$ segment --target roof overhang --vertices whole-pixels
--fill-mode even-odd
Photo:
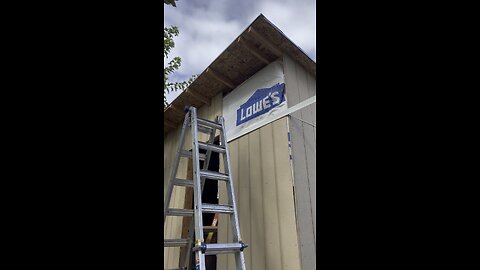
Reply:
[[[168,106],[164,110],[164,134],[175,129],[182,123],[185,115],[184,108],[187,106],[193,106],[199,108],[205,104],[209,104],[211,99],[220,93],[226,94],[235,88],[267,65],[279,59],[286,54],[300,64],[308,72],[316,77],[316,63],[304,52],[281,32],[278,28],[269,21],[264,15],[260,14],[194,81],[188,88],[184,91]]]

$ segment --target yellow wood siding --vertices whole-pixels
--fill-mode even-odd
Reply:
[[[300,270],[300,263],[294,205],[292,175],[292,170],[289,158],[287,130],[287,121],[285,117],[280,119],[229,143],[232,172],[237,202],[242,240],[250,245],[244,253],[248,270]],[[219,242],[225,242],[232,241],[231,236],[230,223],[226,215],[220,215],[219,224]],[[235,260],[233,255],[219,255],[217,261],[217,269],[234,270],[234,264]],[[226,195],[225,185],[220,184],[220,204],[226,203],[225,193]]]
[[[168,133],[164,139],[164,199],[165,197],[172,166],[176,153],[179,141],[181,126],[179,126],[176,130]],[[202,106],[198,111],[198,116],[207,119],[214,119],[215,116],[222,114],[222,94],[219,94],[211,100],[211,104]],[[182,217],[167,217],[164,233],[164,237],[170,239],[177,239],[181,238],[182,221]],[[164,265],[165,269],[178,267],[179,260],[180,248],[176,247],[177,248],[164,248]],[[174,187],[170,207],[175,208],[184,208],[183,204],[185,196],[185,187]],[[177,176],[180,178],[185,178],[187,173],[188,159],[181,158]],[[187,129],[185,140],[184,149],[189,150],[192,148],[191,143],[191,132]],[[206,141],[208,137],[205,133],[198,136],[200,140]]]
[[[316,103],[315,103],[293,113],[289,120],[289,126],[291,134],[291,138],[295,191],[296,213],[302,265],[302,269],[316,269]],[[286,90],[288,106],[291,107],[311,97],[316,95],[316,79],[310,74],[300,65],[288,57],[284,57],[284,66]]]

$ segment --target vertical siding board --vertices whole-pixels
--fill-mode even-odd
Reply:
[[[167,228],[164,233],[164,238],[179,238],[180,234],[179,228],[181,228],[181,220],[177,218],[173,217],[167,217],[166,226]],[[166,248],[166,255],[167,260],[165,260],[166,267],[176,267],[178,263],[179,254],[180,248]],[[179,141],[178,138],[180,134],[180,130],[171,133],[166,142],[168,146],[169,156],[175,156]],[[172,192],[172,196],[171,200],[170,207],[178,207],[179,203],[179,199],[180,195],[183,199],[184,193],[184,189],[176,187]],[[170,167],[164,175],[164,197],[166,194],[166,188],[167,188],[173,162],[173,158],[172,160],[171,157],[166,165]],[[180,161],[178,176],[183,176],[186,172],[185,161]]]
[[[286,92],[288,107],[291,107],[296,104],[299,103],[298,88],[298,84],[296,76],[295,65],[295,63],[288,57],[284,57],[284,64]]]
[[[217,225],[219,234],[221,230],[222,235],[217,235],[217,243],[228,243],[228,235],[232,235],[230,231],[229,233],[230,223],[228,216],[224,215],[219,215],[219,222]],[[220,93],[212,99],[213,109],[214,109],[213,114],[211,119],[217,116],[223,115],[223,95],[224,94]],[[218,255],[217,258],[217,265],[221,265],[222,267],[216,269],[228,269],[228,260],[230,261],[230,265],[232,265],[232,256],[228,255]],[[223,204],[227,204],[226,191],[226,184],[221,181],[217,181],[218,186],[218,190],[220,198],[219,203],[222,203],[222,197],[223,199]],[[225,172],[224,163],[220,159],[220,167],[219,165],[220,172]],[[216,135],[220,135],[220,132],[216,130]],[[224,226],[222,231],[222,226],[220,222],[223,222]],[[220,154],[220,158],[223,158],[223,154]]]
[[[316,241],[316,137],[315,139],[316,128],[306,124],[304,126],[304,134],[306,155],[308,175],[309,175],[308,179],[312,211],[313,226],[314,238]],[[314,122],[315,116],[314,118],[309,119],[311,123]],[[314,107],[314,104],[308,107]]]
[[[305,228],[312,231],[313,237],[315,240],[315,228],[316,222],[315,218],[316,214],[316,203],[315,205],[316,197],[315,191],[316,182],[315,184],[316,176],[315,154],[314,129],[310,124],[302,123],[303,135],[305,150],[307,174],[307,178],[310,203],[311,208],[312,222],[311,228]],[[309,75],[301,66],[296,63],[297,80],[298,80],[299,97],[301,101],[308,99],[311,95],[311,89],[309,89],[308,80]],[[314,123],[312,107],[316,104],[300,109],[301,119],[309,123]]]
[[[278,227],[279,218],[277,205],[276,190],[276,185],[275,178],[276,176],[274,160],[274,154],[272,150],[274,150],[272,124],[264,126],[260,130],[262,158],[262,165],[264,169],[262,173],[263,183],[263,197],[264,209],[266,253],[266,270],[276,270],[281,269],[280,256],[280,244],[279,239],[280,235]]]
[[[310,194],[312,210],[313,222],[314,238],[316,244],[316,127],[312,127],[311,125],[306,125],[304,132],[305,139],[306,149],[307,164],[309,172],[309,178]],[[306,76],[307,91],[303,91],[310,97],[316,95],[316,82],[314,77],[306,72],[304,69],[299,66],[300,68],[296,70],[301,70]],[[316,125],[316,102],[306,108],[309,112],[309,114],[305,120]]]
[[[217,243],[228,243],[228,228],[230,227],[229,220],[228,216],[224,215],[219,215],[218,224],[218,228]],[[228,202],[226,196],[227,192],[225,183],[218,181],[219,200],[219,204],[227,204]],[[223,255],[217,256],[217,269],[228,269],[228,256]],[[234,144],[237,142],[236,141],[229,143],[230,155],[233,151],[230,149],[234,149]],[[220,172],[225,172],[223,162],[220,162]]]
[[[173,146],[173,143],[168,143],[172,141],[171,139],[172,135],[173,134],[177,132],[175,132],[170,132],[164,139],[164,179],[167,179],[169,178],[171,163],[172,158],[169,158],[170,153]],[[170,255],[170,248],[164,248],[164,268],[168,268],[168,261],[170,258],[169,253]],[[167,181],[164,181],[164,199],[165,197],[168,183],[168,179]],[[167,227],[164,230],[164,237],[166,238],[168,234],[169,226],[165,226]],[[167,221],[168,223],[168,218]]]
[[[257,131],[250,134],[249,149],[249,156],[251,157],[250,168],[250,179],[251,215],[249,219],[251,226],[251,236],[249,242],[247,242],[250,246],[246,250],[250,249],[249,253],[251,258],[250,260],[251,264],[249,269],[266,269],[265,261],[265,233],[264,212],[262,180],[262,168],[263,170],[262,162],[263,158],[261,150],[260,134]]]
[[[286,117],[273,122],[273,139],[275,147],[274,148],[275,153],[274,157],[275,163],[275,170],[279,176],[277,178],[277,202],[280,214],[279,222],[281,249],[282,269],[300,269],[298,242],[296,231],[295,212],[294,206],[293,185],[289,154],[287,134],[287,122]]]
[[[309,92],[309,97],[315,96],[316,94],[316,81],[314,77],[312,75],[308,74],[307,75],[308,80],[307,80]],[[312,109],[313,122],[316,126],[316,104],[309,105],[313,108]]]
[[[316,157],[316,148],[311,147],[313,148],[306,149],[307,155],[307,160],[309,175],[310,196],[311,202],[312,211],[313,229],[313,230],[315,242],[316,245],[316,165],[315,161]],[[305,141],[312,141],[312,145],[314,140],[313,136],[305,139],[307,140]]]
[[[210,106],[205,105],[198,109],[198,116],[199,118],[213,120],[214,118],[213,114],[214,112],[215,100],[213,99],[212,98]],[[206,134],[202,132],[200,132],[198,133],[199,141],[207,141],[209,136]]]
[[[235,179],[238,183],[238,195],[237,199],[239,211],[239,220],[241,235],[242,240],[246,243],[250,243],[251,239],[250,236],[251,230],[250,226],[251,210],[250,203],[251,199],[250,188],[251,179],[250,175],[251,169],[251,163],[258,162],[258,160],[254,160],[253,157],[249,157],[250,150],[250,139],[248,135],[240,138],[239,143],[239,149],[243,150],[236,150],[240,153],[242,153],[241,157],[238,162],[239,177]],[[251,251],[247,248],[244,252],[245,259],[247,268],[251,270]]]
[[[219,115],[223,115],[223,96],[221,93],[214,98],[215,103],[215,116]],[[216,131],[216,135],[219,135],[219,131]]]
[[[311,75],[307,78],[309,78],[309,87],[312,94],[310,95],[316,95],[316,79],[312,76]],[[313,108],[313,123],[316,125],[316,104],[311,105]],[[316,127],[314,129],[314,133],[315,145],[316,143]]]
[[[168,181],[170,176],[172,164],[174,160],[171,157],[173,152],[174,155],[176,151],[178,140],[177,136],[180,136],[180,133],[177,129],[177,131],[169,133],[165,139],[164,140],[164,164],[165,168],[164,173],[164,197],[165,197],[168,185]]]
[[[234,190],[237,206],[237,211],[240,211],[239,198],[240,198],[241,190],[239,189],[239,185],[240,177],[243,177],[243,173],[240,162],[245,159],[243,152],[239,150],[241,146],[242,141],[238,140],[232,145],[232,151],[229,147],[231,162],[230,167],[232,171],[232,174],[234,186]],[[232,244],[233,240],[232,225],[234,225],[230,217],[228,231],[228,238],[227,242]],[[228,266],[229,269],[235,269],[235,260],[234,256],[228,256],[227,254]],[[229,183],[224,182],[220,184],[226,185]],[[242,164],[243,166],[243,161]]]
[[[183,208],[183,206],[185,195],[185,187],[174,187],[173,195],[174,194],[176,195],[172,199],[171,208]],[[171,220],[171,234],[169,238],[177,239],[181,238],[182,218],[180,217],[169,217]],[[169,263],[169,267],[177,267],[178,265],[180,253],[180,249],[178,246],[174,248],[170,248],[171,250]],[[188,159],[182,158],[179,166],[179,170],[177,174],[177,178],[186,178],[188,162]]]
[[[170,248],[166,248],[167,252],[168,260],[166,260],[166,267],[171,268],[169,267],[174,267],[172,263],[173,263],[173,259],[175,251],[175,248],[169,247]],[[173,221],[173,217],[167,217],[166,219],[167,224],[168,224],[165,238],[173,238],[173,227],[172,225]],[[173,200],[175,195],[173,193],[172,196],[172,200]]]
[[[310,125],[304,124],[293,117],[312,122],[316,121],[313,112],[313,108],[315,104],[292,114],[290,125],[294,176],[295,196],[299,242],[301,255],[302,269],[315,269],[315,236],[316,232],[313,224],[314,212],[316,206],[312,205],[312,198],[316,196],[315,190],[312,190],[312,182],[315,188],[316,175],[315,160],[315,144],[316,132]],[[290,107],[314,95],[313,81],[309,81],[309,76],[304,69],[288,57],[285,57],[285,76],[287,97],[289,106]]]
[[[300,269],[300,264],[296,237],[297,237],[293,202],[291,168],[288,153],[288,141],[286,135],[286,118],[277,122],[284,122],[283,131],[279,127],[273,128],[273,123],[229,143],[229,147],[232,160],[232,169],[235,185],[237,202],[239,209],[242,238],[250,245],[245,254],[247,266],[252,270],[277,269],[289,269],[296,270]],[[234,255],[219,255],[217,261],[217,269],[234,270]],[[231,232],[226,230],[230,227],[229,223],[221,222],[222,215],[220,215],[219,230],[219,242],[225,243],[231,240]],[[226,193],[224,189],[220,189],[221,200]],[[288,212],[288,204],[292,210]],[[287,198],[289,193],[291,203]],[[279,153],[275,152],[280,146]],[[238,154],[237,161],[233,161]],[[219,203],[225,203],[222,199]],[[245,212],[245,208],[251,209]],[[285,136],[281,136],[282,131]],[[278,208],[282,205],[282,209]]]
[[[312,231],[312,220],[311,209],[308,186],[305,150],[303,139],[302,125],[300,121],[292,118],[290,122],[291,130],[291,134],[292,154],[294,166],[294,175],[295,195],[299,242],[302,261],[302,269],[315,269],[314,264],[314,253],[315,255]]]

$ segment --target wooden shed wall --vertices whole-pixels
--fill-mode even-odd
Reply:
[[[248,269],[255,270],[286,269],[301,270],[295,214],[293,191],[292,167],[289,159],[287,118],[284,117],[242,137],[229,143],[229,149],[241,230],[242,238],[249,246],[245,252],[245,256]],[[169,133],[165,139],[165,158],[164,191],[167,186],[171,163],[175,154],[180,128],[175,132]],[[221,115],[221,95],[212,100],[212,106],[200,108],[199,115],[212,120],[216,115]],[[180,238],[181,232],[181,217],[168,218],[165,234],[165,238]],[[231,241],[230,223],[226,215],[220,215],[218,242],[226,243]],[[164,252],[165,268],[173,268],[178,265],[180,248],[166,248]],[[219,255],[217,261],[217,269],[234,269],[234,255]],[[183,208],[183,202],[185,194],[185,188],[176,187],[172,196],[172,207]],[[226,203],[226,190],[223,182],[219,182],[220,204]],[[187,159],[182,159],[180,176],[185,177],[187,169]],[[220,162],[220,170],[223,171],[223,166]],[[190,140],[191,136],[187,136],[186,141]],[[185,145],[185,149],[192,148]]]
[[[289,155],[287,128],[287,118],[283,117],[229,143],[229,148],[234,186],[237,203],[242,240],[250,246],[244,251],[247,269],[252,270],[300,270],[300,264],[293,194],[292,171]],[[220,215],[219,224],[219,241],[224,243],[233,241],[228,216]],[[219,255],[217,261],[217,269],[234,270],[235,255]],[[219,185],[220,204],[226,203],[226,192],[225,185]]]
[[[316,269],[316,103],[314,103],[296,112],[292,113],[293,117],[289,117],[289,125],[291,137],[294,179],[296,216],[301,255],[302,269]],[[316,95],[316,79],[310,74],[306,72],[304,68],[290,58],[285,56],[284,61],[285,82],[288,106],[290,107],[311,97]],[[297,119],[301,119],[311,124],[308,124]]]
[[[239,216],[242,240],[250,246],[244,251],[248,270],[288,269],[299,270],[315,269],[316,238],[315,217],[316,213],[315,204],[315,160],[316,128],[309,128],[303,123],[292,118],[284,117],[229,143],[230,158]],[[316,94],[315,79],[289,57],[284,57],[284,67],[287,98],[290,107]],[[164,140],[164,196],[166,190],[173,160],[176,152],[181,126],[174,131],[168,133]],[[202,106],[199,110],[199,117],[210,119],[222,114],[222,93],[214,97],[210,104]],[[182,221],[180,217],[168,218],[164,234],[165,238],[181,238]],[[219,215],[218,243],[232,242],[229,220],[226,215]],[[165,269],[178,267],[180,248],[164,248]],[[219,255],[217,261],[217,269],[234,270],[234,255]],[[293,113],[295,117],[315,123],[315,103],[305,109]],[[176,187],[173,193],[171,207],[183,208],[185,188]],[[226,191],[224,182],[219,182],[220,205],[226,203]],[[187,173],[187,159],[181,159],[179,177],[184,177]],[[292,135],[293,168],[289,157],[288,134],[289,129]],[[191,135],[187,132],[184,149],[191,150]],[[202,134],[201,140],[207,140],[206,135]],[[223,163],[220,161],[220,170],[223,171]]]
[[[176,130],[168,133],[164,139],[164,199],[165,197],[172,166],[176,153],[179,141],[181,127],[181,124]],[[206,119],[213,119],[218,115],[222,115],[222,94],[219,94],[211,99],[211,104],[202,106],[198,111],[198,117]],[[164,238],[177,239],[181,238],[182,222],[182,217],[167,217],[167,220],[164,232]],[[180,248],[164,248],[164,265],[165,269],[174,268],[178,267]],[[174,187],[170,207],[175,208],[184,208],[185,192],[186,187]],[[181,158],[179,167],[178,178],[186,179],[187,171],[188,159],[185,158]],[[191,141],[191,134],[188,128],[185,139],[184,149],[189,150],[192,148]],[[199,132],[199,139],[205,142],[208,138],[208,135]]]

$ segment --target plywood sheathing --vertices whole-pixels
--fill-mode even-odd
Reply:
[[[271,62],[276,60],[278,58],[276,54],[272,52],[265,46],[252,35],[247,33],[244,36],[246,40],[252,44],[254,46],[267,58],[271,60]]]
[[[255,56],[260,60],[266,64],[269,64],[271,61],[266,58],[260,51],[260,50],[255,47],[254,45],[244,38],[239,37],[237,40],[237,43],[239,43],[241,47],[242,46],[247,49],[249,53],[253,54]]]
[[[265,64],[257,58],[251,56],[254,56],[251,51],[244,46],[239,46],[238,52],[235,56],[237,60],[239,71],[243,76],[243,77],[247,79],[251,76],[252,72],[254,73],[258,70],[262,68]],[[250,41],[249,42],[247,36],[242,34],[241,39],[246,41],[257,49],[258,52],[262,54],[262,56],[271,62],[273,62],[275,59],[271,57],[266,53],[261,51],[261,49],[256,46]]]
[[[252,28],[267,40],[278,48],[283,53],[291,57],[310,73],[314,76],[316,76],[316,66],[314,62],[297,46],[292,42],[276,27],[266,20],[260,20],[254,25],[252,25]],[[314,35],[314,33],[311,34]]]

